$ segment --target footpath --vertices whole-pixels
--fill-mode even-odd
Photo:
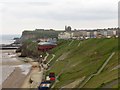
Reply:
[[[108,63],[115,53],[116,52],[113,52],[104,63],[97,72],[97,73],[91,75],[78,87],[80,88],[84,87],[89,80],[95,76],[101,73],[101,72],[105,67]]]

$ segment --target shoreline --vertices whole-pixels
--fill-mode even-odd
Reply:
[[[1,61],[4,63],[0,64],[2,66],[10,66],[15,68],[14,70],[7,78],[2,84],[2,88],[30,88],[32,87],[37,88],[38,85],[36,84],[35,86],[34,83],[30,83],[31,77],[33,80],[33,82],[41,82],[42,80],[43,71],[42,71],[39,63],[34,61],[33,58],[27,58],[29,57],[23,58],[17,56],[20,54],[16,54],[15,51],[16,50],[1,50],[3,54],[7,55],[7,56],[2,55],[2,57],[4,56],[4,58],[1,59],[7,58],[11,58],[5,61],[6,60],[2,61],[4,60]],[[36,65],[38,66],[35,68],[31,67],[33,66]],[[8,57],[9,55],[8,54],[12,55],[9,57]],[[27,60],[28,62],[26,63],[25,61]],[[11,59],[16,59],[14,60]]]
[[[27,74],[26,75],[22,73],[26,73],[24,70],[25,65],[26,67],[26,63],[18,57],[17,56],[16,52],[15,54],[15,49],[13,50],[1,50],[2,54],[2,64],[1,62],[0,66],[4,67],[3,66],[13,67],[15,69],[10,73],[9,74],[6,79],[2,82],[2,88],[20,88],[25,79],[29,73],[30,72],[30,68],[29,71],[27,68]],[[4,73],[7,73],[7,67],[6,70],[2,71],[2,75]],[[9,52],[11,56],[9,57],[8,53],[9,55]],[[29,66],[29,63],[28,64]]]
[[[20,88],[20,87],[22,84],[26,76],[22,74],[20,68],[15,68],[15,69],[7,78],[2,84],[2,88]]]

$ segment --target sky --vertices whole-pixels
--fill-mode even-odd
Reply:
[[[118,27],[118,1],[120,0],[0,0],[0,26],[1,34],[22,34],[22,31],[26,30],[45,29],[49,29],[64,30],[65,25],[71,26],[73,30],[74,29],[92,29],[103,28],[114,27]]]

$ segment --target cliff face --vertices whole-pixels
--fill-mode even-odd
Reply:
[[[20,38],[22,43],[23,42],[26,40],[31,39],[35,39],[35,33],[34,35],[32,31],[23,31],[22,34],[21,38]]]
[[[22,34],[21,38],[18,40],[17,41],[21,43],[29,39],[35,40],[39,38],[58,38],[58,35],[61,31],[47,30],[36,30],[32,31],[23,31]]]

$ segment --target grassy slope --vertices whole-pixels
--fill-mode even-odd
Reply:
[[[118,46],[117,39],[88,39],[90,40],[82,41],[81,40],[81,44],[78,48],[78,45],[80,41],[75,40],[69,47],[69,43],[72,41],[59,41],[64,43],[52,50],[56,56],[51,63],[51,69],[47,72],[55,72],[57,75],[62,72],[62,73],[58,79],[59,81],[56,85],[55,87],[60,87],[68,84],[72,82],[85,76],[87,77],[88,76],[96,72],[99,68],[109,56],[111,53],[115,51],[116,52],[118,51]],[[116,53],[116,55],[114,56],[106,67],[101,75],[99,75],[91,79],[85,86],[86,87],[98,87],[104,82],[108,82],[113,79],[115,79],[117,74],[117,70],[115,70],[110,72],[108,71],[112,69],[112,67],[116,66],[118,62],[117,61],[118,54]],[[70,52],[68,56],[63,60],[56,61],[61,55],[65,53],[66,52]],[[106,74],[106,77],[103,78],[104,74],[105,76]],[[112,75],[113,75],[111,79],[110,76]],[[97,79],[97,83],[95,83],[96,81]],[[107,74],[109,76],[107,77]],[[101,79],[102,77],[103,79],[103,80]],[[109,74],[112,73],[111,75]]]
[[[115,67],[118,65],[118,53],[116,52],[116,54],[111,58],[110,62],[107,64],[107,66],[104,68],[104,70],[98,75],[92,78],[90,81],[84,86],[86,88],[86,87],[93,87],[96,88],[97,86],[101,86],[101,84],[104,84],[104,83],[110,82],[112,80],[116,79],[118,77],[118,69],[112,70]],[[111,70],[112,70],[112,71]],[[98,82],[97,82],[98,81]]]

